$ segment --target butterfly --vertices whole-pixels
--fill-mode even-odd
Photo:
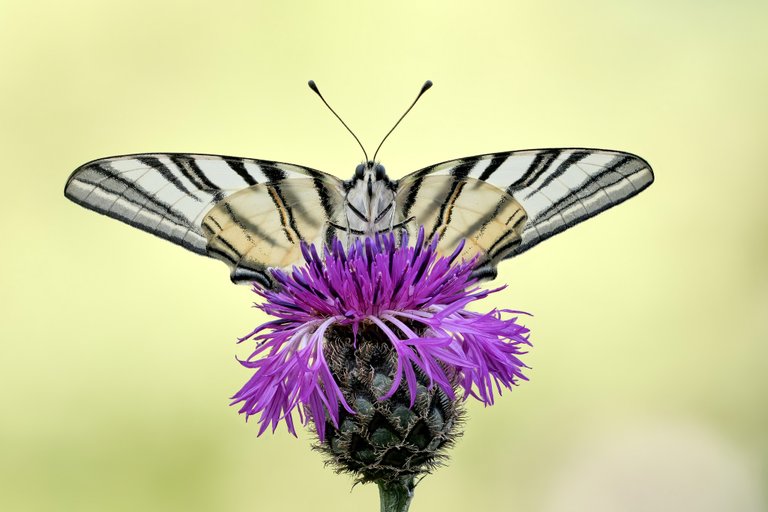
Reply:
[[[151,153],[116,156],[90,161],[75,170],[66,183],[65,196],[76,203],[166,239],[196,253],[223,261],[229,266],[234,283],[258,283],[266,287],[273,286],[269,268],[287,269],[302,262],[301,242],[323,245],[338,237],[348,244],[357,239],[389,232],[416,234],[422,225],[428,238],[437,240],[438,253],[450,256],[464,239],[460,258],[478,257],[474,275],[481,280],[495,278],[499,261],[518,255],[541,242],[636,195],[650,185],[654,178],[650,165],[639,156],[619,151],[583,148],[554,148],[511,151],[466,157],[435,164],[394,180],[389,178],[383,166],[373,158],[357,165],[352,177],[345,181],[315,169],[290,163],[209,154]],[[426,82],[416,100],[433,84]],[[325,101],[312,81],[309,86]],[[415,100],[394,127],[413,107]]]

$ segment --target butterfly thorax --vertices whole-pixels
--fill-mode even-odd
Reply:
[[[346,195],[345,200],[346,227],[352,235],[369,236],[379,232],[385,232],[394,228],[396,222],[394,205],[396,184],[389,179],[382,165],[371,161],[358,165],[353,178],[345,182]]]

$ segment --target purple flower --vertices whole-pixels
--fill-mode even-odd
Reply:
[[[295,436],[293,412],[297,411],[303,424],[313,421],[320,439],[324,440],[327,419],[338,428],[340,407],[354,415],[354,410],[346,400],[323,354],[326,333],[333,325],[352,329],[355,348],[359,341],[357,335],[363,327],[377,326],[391,343],[397,355],[397,366],[390,389],[379,400],[391,398],[405,379],[412,407],[416,398],[417,370],[426,375],[431,386],[438,386],[450,399],[456,399],[455,389],[463,390],[462,400],[471,396],[489,405],[494,404],[494,387],[498,393],[525,378],[521,370],[526,367],[519,358],[528,342],[528,329],[517,323],[517,311],[498,309],[482,314],[466,310],[469,304],[501,289],[481,290],[472,275],[477,258],[456,262],[464,243],[449,257],[441,257],[436,253],[437,240],[425,244],[423,227],[412,247],[405,233],[398,244],[392,233],[354,242],[347,250],[337,239],[319,255],[315,247],[301,244],[306,264],[289,271],[271,270],[277,286],[271,290],[254,283],[254,291],[266,301],[255,306],[276,318],[259,327],[239,341],[254,339],[258,346],[241,365],[255,370],[251,378],[233,397],[233,404],[241,404],[239,412],[249,416],[260,413],[260,435],[271,425],[273,432],[281,420]]]

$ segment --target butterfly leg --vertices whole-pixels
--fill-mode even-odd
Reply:
[[[401,222],[394,224],[390,224],[392,225],[388,228],[384,228],[376,231],[377,234],[381,234],[387,232],[392,231],[395,229],[404,228],[408,223],[412,222],[415,218],[416,217],[412,216],[407,219]]]

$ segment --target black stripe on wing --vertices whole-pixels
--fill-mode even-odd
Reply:
[[[437,235],[442,238],[442,232],[438,233],[441,227],[447,226],[450,222],[453,209],[461,194],[466,183],[466,179],[475,162],[465,162],[458,165],[451,170],[452,179],[442,197],[442,203],[435,223],[431,231],[428,236],[428,240]]]
[[[550,167],[561,153],[560,149],[548,149],[540,151],[536,154],[533,161],[528,168],[522,175],[507,186],[506,190],[511,196],[518,189],[529,185],[534,182],[540,177],[545,174]],[[505,161],[515,156],[514,154],[510,154]],[[497,179],[504,179],[496,176]]]
[[[486,181],[500,166],[506,159],[506,155],[497,155],[491,159],[490,165],[483,170],[478,179],[482,181]]]
[[[258,182],[255,177],[248,172],[242,160],[236,160],[231,158],[229,159],[224,159],[227,165],[239,176],[240,176],[247,185],[250,186],[258,184]]]

